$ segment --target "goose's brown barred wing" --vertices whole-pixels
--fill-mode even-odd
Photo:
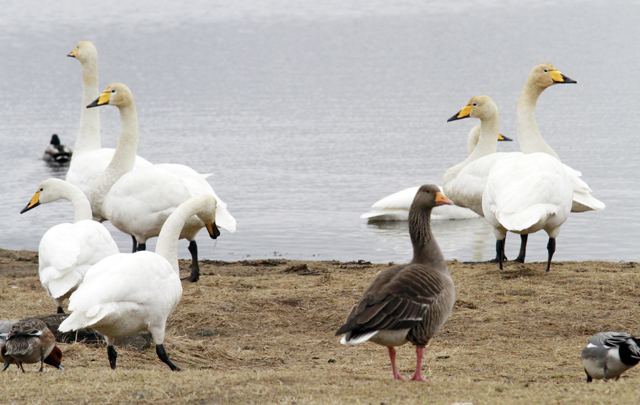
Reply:
[[[423,265],[410,264],[410,265],[394,266],[382,272],[377,276],[364,294],[362,298],[349,314],[345,323],[335,334],[338,335],[352,331],[357,335],[376,330],[394,330],[410,328],[422,322],[425,315],[438,299],[445,287],[443,280],[439,273],[430,271]]]

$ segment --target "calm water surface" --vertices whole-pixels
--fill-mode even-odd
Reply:
[[[515,138],[517,100],[529,70],[538,63],[550,61],[579,84],[554,86],[541,95],[536,115],[542,134],[569,166],[582,171],[595,196],[608,204],[605,211],[571,215],[558,237],[557,260],[640,260],[639,115],[634,107],[640,88],[640,54],[633,39],[639,36],[640,5],[631,2],[549,1],[536,5],[512,1],[407,1],[395,4],[381,1],[196,1],[187,8],[170,1],[137,2],[29,1],[3,1],[0,31],[0,137],[3,147],[0,177],[0,248],[36,250],[41,236],[50,226],[73,219],[70,203],[59,202],[19,215],[41,181],[49,177],[65,178],[66,168],[51,168],[39,159],[52,133],[59,133],[64,143],[73,145],[78,130],[81,101],[80,63],[66,56],[80,40],[92,40],[99,52],[100,88],[116,81],[127,84],[135,96],[140,124],[139,154],[154,163],[184,163],[203,173],[215,173],[210,182],[239,222],[236,234],[223,233],[216,243],[200,234],[201,258],[226,260],[269,258],[407,261],[412,253],[405,222],[371,226],[359,218],[376,200],[408,186],[440,182],[445,170],[465,158],[467,133],[475,121],[445,122],[475,95],[486,94],[494,99],[501,110],[501,132]],[[493,232],[483,219],[434,223],[434,231],[447,259],[487,259],[494,256]],[[116,107],[101,108],[102,145],[115,147],[120,126]],[[527,260],[546,260],[546,233],[531,236]],[[123,252],[130,249],[130,238],[109,227]],[[516,256],[519,238],[510,235],[506,255]],[[498,145],[505,151],[519,150],[517,142]],[[184,240],[180,245],[181,257],[189,257]]]

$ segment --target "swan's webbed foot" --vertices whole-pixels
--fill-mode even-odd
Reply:
[[[164,348],[163,344],[158,344],[160,345],[156,345],[156,352],[161,361],[162,361],[170,367],[172,371],[181,371],[181,369],[171,361],[168,357]]]

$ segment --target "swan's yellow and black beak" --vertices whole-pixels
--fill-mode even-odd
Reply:
[[[111,92],[103,92],[98,98],[88,105],[87,104],[86,108],[90,108],[105,105],[109,103],[110,99]]]
[[[220,232],[215,223],[214,221],[213,223],[209,224],[205,224],[205,226],[209,234],[212,239],[217,239],[218,236],[220,236]]]
[[[435,200],[436,206],[445,205],[452,205],[455,204],[442,193],[440,192],[436,192],[436,195]]]
[[[508,137],[504,136],[504,135],[499,133],[498,136],[498,141],[512,141],[512,139]]]
[[[25,208],[21,210],[20,214],[21,214],[30,210],[33,208],[37,207],[41,203],[39,201],[40,191],[39,191],[34,194],[34,195],[30,201]]]
[[[569,78],[563,74],[559,71],[555,70],[550,70],[549,72],[554,83],[576,83],[578,82],[574,80]]]
[[[72,52],[67,55],[67,57],[71,57],[75,58],[76,57],[77,49],[78,51],[77,46]]]
[[[447,122],[448,122],[465,118],[469,118],[472,107],[472,105],[467,105],[461,110],[456,114],[447,120]]]

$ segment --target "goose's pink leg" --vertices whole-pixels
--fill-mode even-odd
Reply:
[[[416,353],[417,359],[416,370],[414,375],[411,380],[414,381],[428,382],[428,380],[422,377],[421,374],[421,369],[423,353],[423,347],[416,347]]]
[[[397,368],[395,360],[396,354],[396,350],[392,347],[388,347],[389,357],[390,357],[393,373],[394,379],[399,380],[406,380],[400,374]]]

